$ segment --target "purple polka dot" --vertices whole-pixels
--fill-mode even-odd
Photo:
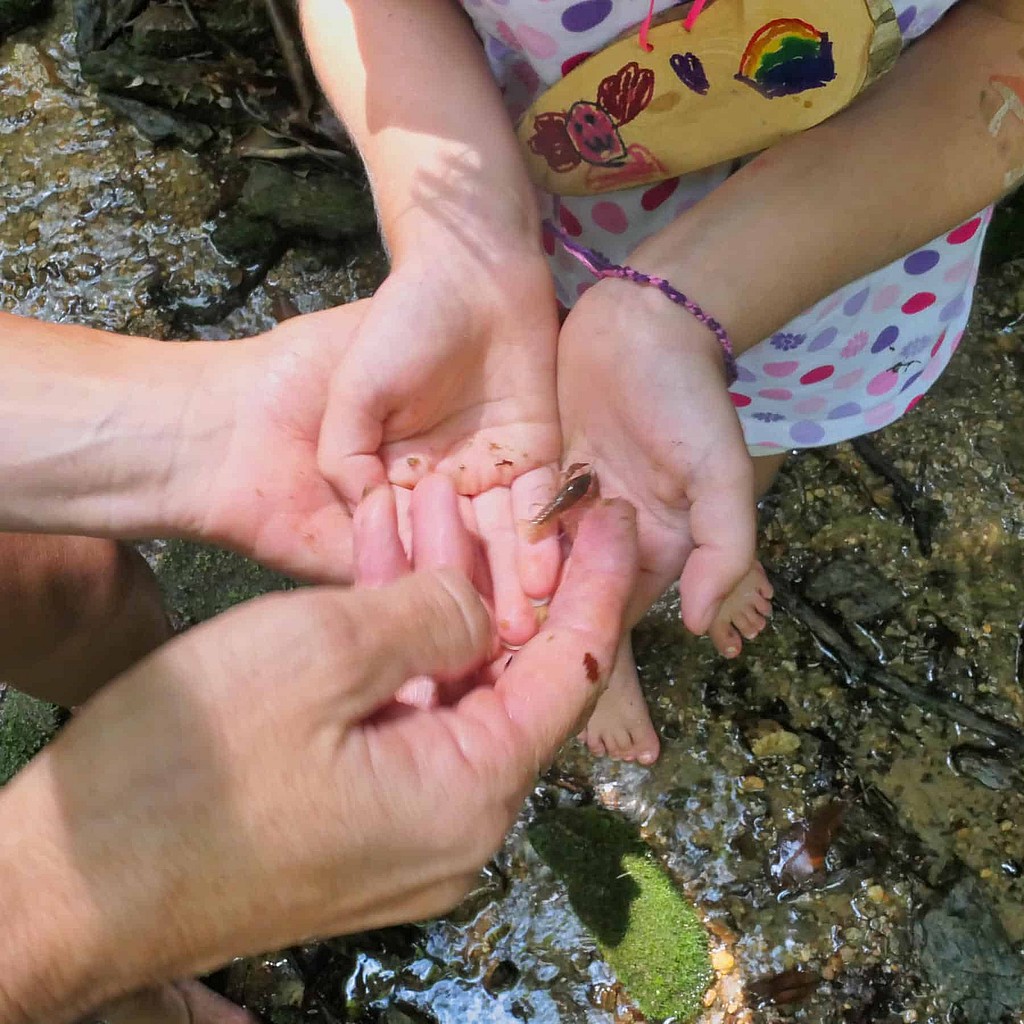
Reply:
[[[756,380],[755,374],[742,364],[737,364],[737,380],[740,382],[752,382]]]
[[[833,408],[827,416],[831,420],[843,418],[858,414],[862,412],[861,406],[855,402],[847,402]]]
[[[849,316],[853,316],[859,313],[863,307],[868,297],[870,291],[870,287],[864,287],[854,295],[847,299],[843,306],[843,312]]]
[[[945,323],[959,315],[966,309],[966,303],[963,293],[946,304],[940,313],[939,318],[941,322]]]
[[[879,334],[871,347],[871,352],[875,354],[892,347],[895,343],[899,336],[899,328],[894,325],[888,325]]]
[[[801,421],[794,424],[790,429],[790,438],[799,444],[809,445],[818,443],[825,437],[825,431],[819,424],[812,421]]]
[[[567,8],[562,15],[562,24],[567,31],[574,32],[586,32],[598,25],[608,17],[612,10],[614,0],[584,0]]]
[[[838,330],[834,327],[830,327],[819,333],[811,342],[808,347],[807,351],[814,352],[824,349],[833,343],[838,335]]]
[[[923,370],[922,370],[915,373],[903,383],[900,389],[900,393],[904,392],[914,384],[922,374]]]
[[[897,21],[901,32],[905,34],[917,16],[917,9],[916,5],[911,5],[903,10],[898,17]]]
[[[936,250],[918,250],[906,258],[903,265],[905,272],[911,275],[921,275],[933,269],[940,262],[940,255]]]

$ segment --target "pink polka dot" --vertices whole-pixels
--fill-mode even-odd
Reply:
[[[758,395],[763,398],[771,400],[779,400],[783,401],[791,399],[794,396],[791,390],[784,388],[767,388],[759,391]]]
[[[518,39],[512,29],[504,20],[498,22],[496,28],[498,34],[505,45],[514,50],[521,51],[522,47]]]
[[[828,299],[816,315],[816,321],[819,321],[832,312],[840,305],[842,298],[842,294],[837,294]]]
[[[679,184],[679,177],[674,177],[661,182],[644,192],[641,201],[641,206],[645,211],[650,212],[658,208],[674,194]]]
[[[865,410],[864,417],[865,424],[872,429],[876,429],[889,423],[896,418],[896,409],[894,403],[890,402],[886,402],[878,406]]]
[[[733,405],[737,408],[743,408],[750,405],[752,400],[749,396],[734,392],[729,393]]]
[[[879,396],[888,392],[896,385],[899,379],[898,373],[887,369],[878,374],[869,381],[866,389],[868,393],[873,396]]]
[[[865,372],[862,367],[841,375],[833,381],[833,388],[840,390],[845,390],[857,384],[862,378]]]
[[[558,43],[553,37],[529,25],[520,25],[516,31],[516,35],[523,46],[530,55],[538,59],[549,59],[558,53]]]
[[[877,292],[872,301],[871,306],[872,311],[877,313],[885,310],[891,307],[899,298],[900,290],[899,286],[891,284],[882,288]]]
[[[596,225],[604,230],[614,234],[621,234],[628,229],[628,219],[622,207],[617,203],[610,201],[603,201],[596,204],[592,210],[592,217]]]
[[[980,217],[975,217],[952,231],[947,235],[946,239],[949,244],[956,245],[962,244],[970,240],[977,232],[982,222]]]
[[[562,226],[566,233],[573,237],[578,237],[582,235],[583,229],[579,221],[565,205],[560,205],[559,210],[559,219]]]
[[[944,274],[944,281],[948,283],[958,283],[967,280],[974,268],[974,260],[970,259],[966,259],[950,267]]]
[[[814,415],[820,412],[827,407],[828,403],[825,397],[815,396],[799,400],[794,406],[795,411],[801,415]]]
[[[835,366],[828,364],[814,368],[800,377],[800,383],[804,385],[810,385],[827,379],[833,375],[835,371]]]
[[[545,224],[542,228],[542,243],[544,250],[549,256],[553,256],[555,252],[555,246],[556,242],[555,235],[552,229]]]
[[[905,409],[905,413],[911,412],[918,404],[924,396],[924,392],[914,397],[908,404]]]
[[[947,361],[943,359],[933,359],[926,366],[919,379],[920,385],[929,385],[938,377],[945,368]]]
[[[941,347],[946,336],[946,332],[944,330],[933,346],[930,355],[933,358],[937,353]]]
[[[517,60],[511,67],[511,72],[528,92],[534,92],[539,88],[540,84],[539,76],[531,64],[522,60]]]
[[[912,315],[922,311],[935,303],[936,297],[933,293],[927,292],[919,292],[914,295],[903,304],[901,308],[902,312],[908,315]]]
[[[794,359],[789,361],[785,361],[769,363],[764,364],[763,371],[769,376],[779,378],[787,376],[793,373],[799,367],[799,362]]]
[[[953,342],[951,348],[951,352],[955,352],[959,346],[963,336],[962,330],[956,337]]]
[[[591,51],[587,51],[577,54],[569,58],[562,63],[561,70],[563,76],[567,75],[576,67],[582,63],[591,56]]]

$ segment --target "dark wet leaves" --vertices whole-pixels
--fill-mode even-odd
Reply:
[[[805,1001],[815,990],[822,979],[817,971],[803,968],[795,968],[758,979],[748,985],[747,992],[756,1006],[761,1007],[772,1005],[789,1005]]]
[[[950,751],[950,763],[958,774],[975,780],[988,789],[995,791],[1006,791],[1020,786],[1023,780],[1018,760],[1007,756],[1000,751],[988,748],[971,746],[962,746]]]
[[[839,801],[832,801],[816,811],[808,821],[798,823],[785,834],[780,841],[771,865],[772,876],[786,885],[799,885],[810,880],[824,877],[825,858],[841,826],[846,810],[846,805]]]
[[[894,585],[871,564],[847,559],[839,559],[828,564],[809,578],[804,591],[810,600],[832,606],[847,620],[859,622],[871,622],[883,618],[900,606],[905,598],[900,590]]]

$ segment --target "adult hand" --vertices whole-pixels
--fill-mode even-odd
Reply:
[[[106,687],[44,752],[0,794],[0,913],[6,936],[0,947],[0,1018],[9,1024],[70,1019],[89,1006],[156,982],[207,970],[231,957],[434,914],[456,903],[500,843],[537,774],[592,703],[608,673],[635,567],[632,512],[624,503],[602,503],[583,518],[570,563],[542,633],[522,651],[496,683],[475,685],[447,707],[393,710],[392,695],[410,677],[426,674],[442,680],[471,680],[495,647],[490,618],[475,591],[459,572],[416,574],[377,590],[310,589],[259,599],[185,634]]]
[[[368,487],[388,482],[410,488],[432,470],[451,476],[460,494],[472,498],[472,515],[487,551],[502,638],[516,644],[525,642],[537,629],[529,598],[544,599],[553,591],[561,558],[552,538],[534,544],[518,536],[515,521],[525,519],[553,493],[560,442],[555,389],[555,354],[558,324],[552,281],[538,246],[532,238],[498,253],[466,239],[448,237],[439,229],[430,250],[408,252],[378,291],[335,369],[320,439],[319,458],[323,473],[354,508]]]

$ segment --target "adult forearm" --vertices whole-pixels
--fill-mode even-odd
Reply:
[[[1024,27],[1013,17],[1022,7],[1020,0],[1000,0],[1000,6],[965,1],[902,58],[893,71],[842,113],[810,131],[788,139],[757,158],[634,254],[636,265],[661,271],[728,326],[738,350],[749,348],[826,295],[927,242],[1005,193],[1024,173],[1024,104],[999,77],[1017,78],[1017,93],[1024,84]]]
[[[191,493],[200,467],[188,465],[188,454],[211,450],[213,436],[224,428],[211,404],[203,401],[201,345],[172,344],[118,336],[86,328],[49,324],[0,313],[0,364],[5,369],[0,392],[0,530],[75,533],[122,537],[173,534],[180,514],[174,503],[183,492]]]
[[[528,240],[535,247],[538,229],[536,203],[500,93],[488,69],[480,42],[455,0],[301,0],[303,34],[319,80],[363,156],[374,192],[384,236],[396,260],[419,242],[429,244],[441,229],[488,246],[489,239]]]

